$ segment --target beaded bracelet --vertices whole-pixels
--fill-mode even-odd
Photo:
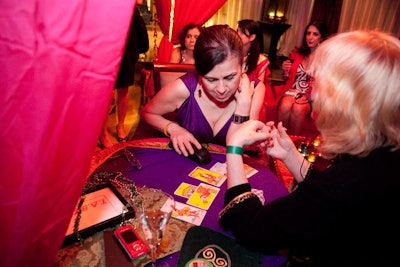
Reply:
[[[242,155],[244,150],[243,149],[242,147],[234,146],[227,146],[226,149],[226,153],[228,153]]]

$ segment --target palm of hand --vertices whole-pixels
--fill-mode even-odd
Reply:
[[[282,160],[286,158],[294,145],[291,140],[289,136],[282,137],[276,132],[272,134],[272,145],[268,146],[266,152],[271,156]]]

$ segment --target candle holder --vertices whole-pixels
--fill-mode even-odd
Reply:
[[[297,148],[299,152],[303,155],[303,157],[307,159],[309,162],[314,163],[321,158],[321,154],[319,150],[319,147],[321,142],[321,138],[318,134],[313,140],[304,142],[301,142]]]
[[[264,0],[263,5],[264,14],[263,19],[265,21],[276,24],[276,23],[280,24],[284,24],[286,21],[285,13],[287,8],[287,1],[285,0]]]

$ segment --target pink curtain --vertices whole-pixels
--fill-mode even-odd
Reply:
[[[187,24],[191,22],[203,25],[208,20],[222,7],[226,0],[216,0],[212,1],[206,0],[175,0],[175,4],[173,22],[173,28],[171,42],[169,40],[169,33],[171,9],[171,0],[155,0],[155,4],[157,11],[157,16],[161,30],[164,35],[160,43],[158,53],[158,61],[163,62],[168,62],[174,44],[179,43],[178,35],[182,28]]]
[[[101,127],[106,115],[126,36],[136,0],[106,0],[102,1],[60,0],[1,0],[0,5],[0,65],[2,70],[0,77],[1,96],[0,139],[0,216],[1,220],[0,235],[0,267],[17,266],[51,266],[56,254],[62,243],[64,235],[88,173],[90,160],[94,152]]]

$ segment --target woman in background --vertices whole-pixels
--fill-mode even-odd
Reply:
[[[193,64],[194,64],[194,60],[193,53],[196,41],[198,37],[203,30],[203,26],[193,23],[189,23],[182,29],[179,35],[179,39],[180,43],[179,47],[175,47],[172,52],[170,58],[170,63]]]
[[[270,63],[268,58],[262,53],[263,45],[263,37],[261,29],[258,22],[249,19],[239,20],[237,31],[243,43],[244,67],[245,71],[249,76],[253,76],[263,82],[267,81],[270,74],[270,71],[268,67]]]
[[[114,88],[115,92],[117,118],[116,133],[116,138],[118,142],[124,142],[129,139],[125,130],[125,119],[129,105],[129,87],[134,84],[134,79],[135,65],[139,58],[139,54],[147,52],[149,48],[149,42],[147,30],[145,23],[140,13],[138,5],[143,4],[143,0],[136,0],[136,3],[129,32],[124,49],[123,56],[121,60],[116,81]],[[106,117],[99,139],[99,146],[102,148],[113,146],[113,142],[110,137],[107,127],[107,121],[108,117]]]
[[[282,65],[284,76],[287,79],[283,90],[286,91],[279,101],[278,107],[277,122],[282,121],[283,125],[288,129],[288,133],[294,135],[299,135],[301,134],[306,117],[311,113],[311,103],[310,95],[314,78],[310,75],[309,68],[315,52],[317,48],[328,36],[328,27],[323,21],[311,21],[306,27],[303,36],[302,46],[295,47],[289,57],[291,60],[284,61]]]
[[[263,35],[260,26],[258,22],[250,19],[243,19],[238,22],[238,26],[237,31],[243,43],[244,69],[251,79],[255,79],[256,78],[264,83],[265,87],[265,94],[263,97],[263,105],[259,116],[260,120],[265,121],[267,117],[267,105],[268,107],[267,95],[272,93],[271,88],[270,79],[269,79],[271,72],[269,68],[270,61],[262,52],[264,46]]]

